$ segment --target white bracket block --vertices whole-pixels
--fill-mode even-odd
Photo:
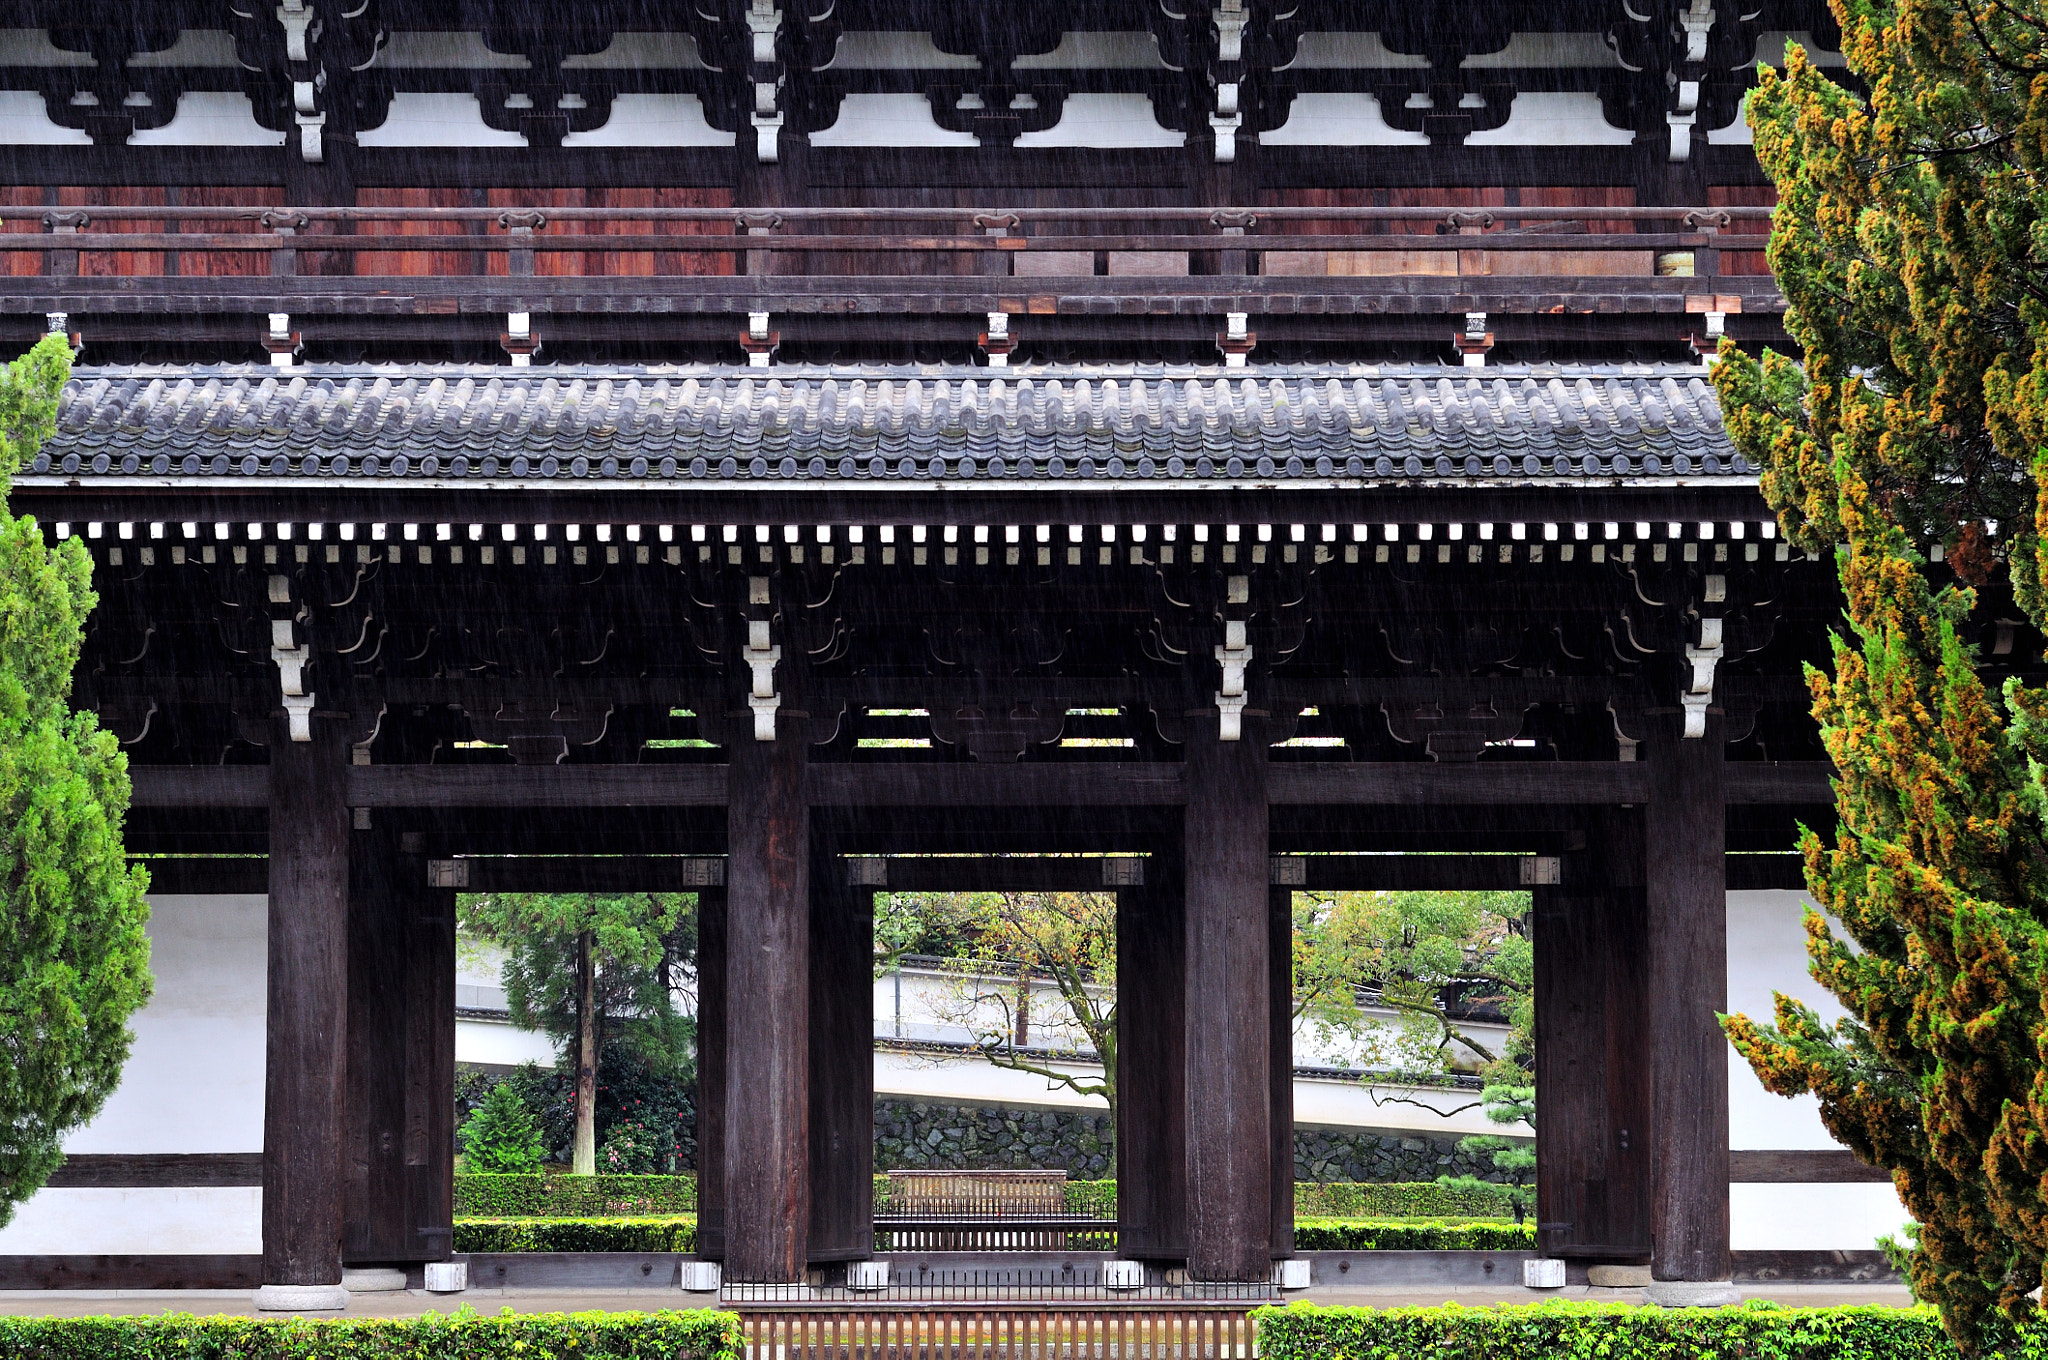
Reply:
[[[311,742],[310,717],[315,698],[311,692],[303,695],[283,695],[283,704],[287,715],[289,740],[295,743],[307,743]]]
[[[683,1261],[680,1268],[680,1287],[684,1292],[701,1293],[717,1293],[722,1285],[722,1265],[717,1261]]]
[[[1239,741],[1242,734],[1242,716],[1245,706],[1245,671],[1254,651],[1246,642],[1246,623],[1241,620],[1227,620],[1225,624],[1225,642],[1214,649],[1215,657],[1221,668],[1221,687],[1216,696],[1219,713],[1219,739],[1223,741]]]
[[[777,112],[769,117],[756,112],[750,118],[757,135],[757,162],[763,164],[773,164],[779,161],[779,135],[785,120],[784,114]]]
[[[1683,739],[1704,739],[1707,710],[1710,704],[1717,666],[1725,654],[1723,643],[1723,620],[1704,618],[1701,622],[1701,642],[1699,646],[1687,645],[1686,657],[1691,670],[1689,685],[1679,696],[1684,712]]]

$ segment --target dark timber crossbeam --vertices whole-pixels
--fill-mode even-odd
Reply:
[[[880,762],[811,765],[804,784],[812,806],[844,808],[943,806],[1180,806],[1188,800],[1182,765],[1088,761],[989,765]],[[1409,762],[1275,763],[1269,777],[1268,803],[1282,806],[1609,805],[1646,801],[1650,777],[1646,762],[1487,762],[1465,764]],[[491,808],[714,807],[726,804],[726,766],[677,764],[531,767],[436,765],[351,766],[346,769],[347,804],[352,807]],[[263,808],[269,803],[266,766],[134,766],[131,770],[135,808]],[[1735,763],[1728,765],[1725,801],[1732,805],[1802,805],[1832,802],[1828,767],[1821,762]]]

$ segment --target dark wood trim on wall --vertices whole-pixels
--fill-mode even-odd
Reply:
[[[51,1256],[0,1256],[0,1289],[253,1289],[260,1283],[261,1257],[257,1255],[190,1255],[130,1256],[106,1255]]]
[[[53,1188],[164,1188],[260,1186],[262,1182],[262,1152],[185,1154],[153,1153],[68,1155],[46,1184]]]
[[[1821,1150],[1730,1150],[1730,1183],[1889,1183],[1892,1179],[1888,1172],[1864,1163],[1851,1151],[1837,1148]]]

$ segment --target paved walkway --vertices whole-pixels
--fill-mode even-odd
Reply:
[[[345,1316],[371,1318],[407,1317],[452,1312],[465,1305],[481,1313],[516,1312],[632,1311],[709,1306],[710,1297],[666,1289],[558,1291],[473,1289],[459,1295],[434,1295],[419,1291],[355,1294]],[[0,1314],[37,1314],[54,1316],[145,1315],[180,1312],[208,1315],[254,1315],[250,1291],[79,1291],[0,1291]],[[1454,1302],[1473,1307],[1563,1298],[1575,1301],[1641,1303],[1641,1291],[1577,1286],[1549,1292],[1494,1286],[1451,1287],[1324,1287],[1287,1296],[1328,1305],[1360,1305],[1378,1307],[1425,1306]],[[1766,1299],[1788,1306],[1909,1306],[1910,1299],[1904,1286],[1861,1284],[1758,1284],[1742,1286],[1746,1298]]]

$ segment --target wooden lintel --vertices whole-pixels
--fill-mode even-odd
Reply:
[[[1179,806],[1186,798],[1182,767],[1172,762],[1077,762],[1004,765],[895,762],[812,764],[806,779],[807,800],[814,806],[838,808],[944,806]],[[1467,764],[1413,762],[1283,763],[1271,770],[1269,802],[1276,806],[1537,805],[1618,805],[1644,802],[1649,778],[1646,762],[1486,762]],[[349,767],[346,782],[349,806],[479,808],[715,807],[725,804],[726,768],[721,764],[667,765],[469,766],[399,765]],[[195,767],[138,765],[131,768],[136,808],[265,808],[268,777],[264,766]],[[1823,762],[1731,763],[1727,769],[1728,804],[1818,805],[1830,802],[1829,769]]]

